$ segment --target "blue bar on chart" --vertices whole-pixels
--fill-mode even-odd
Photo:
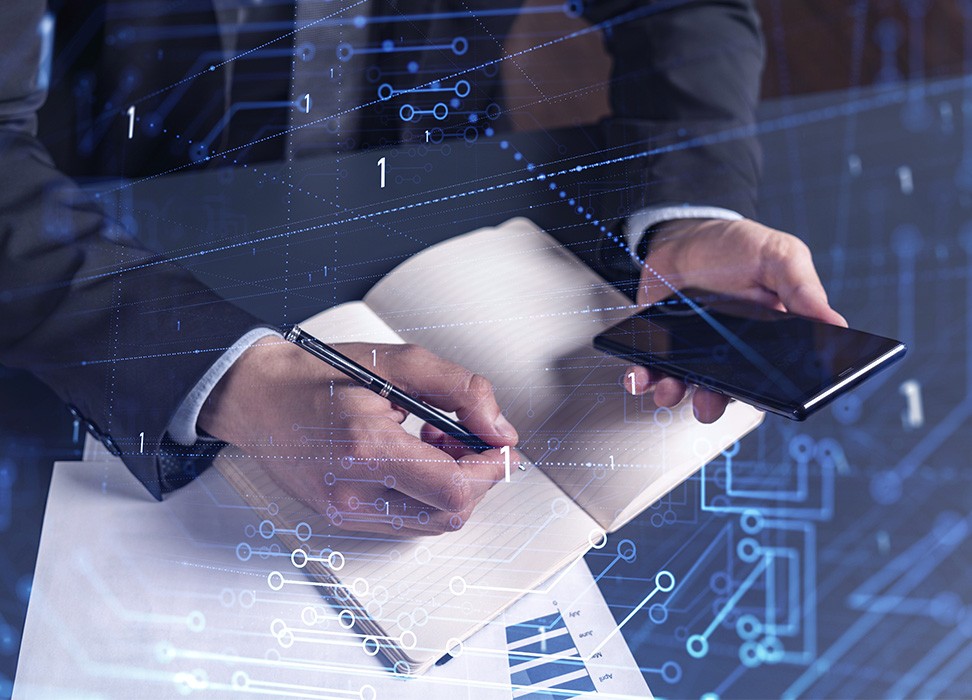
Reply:
[[[593,682],[560,613],[555,613],[506,627],[513,698],[531,700],[572,697],[581,694],[597,692]]]

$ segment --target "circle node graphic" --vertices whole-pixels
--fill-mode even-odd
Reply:
[[[750,668],[754,668],[762,663],[761,655],[761,647],[755,642],[751,641],[747,641],[740,646],[739,653],[739,657],[742,664]]]
[[[356,621],[355,615],[351,610],[343,609],[338,615],[338,624],[344,629],[348,630],[352,628]]]
[[[631,539],[625,538],[620,541],[617,546],[617,552],[619,557],[627,563],[631,563],[636,559],[637,551],[636,545]]]
[[[667,621],[668,617],[668,613],[667,609],[663,604],[655,603],[649,607],[648,615],[650,620],[654,623],[660,625]]]
[[[764,517],[760,511],[753,509],[747,509],[741,514],[740,523],[742,530],[748,534],[753,535],[761,532],[764,526]]]
[[[273,571],[268,574],[267,579],[268,586],[271,590],[278,591],[283,588],[285,581],[283,575],[278,571]]]
[[[327,564],[330,569],[334,571],[339,571],[345,566],[345,556],[340,551],[331,551],[327,557]]]
[[[668,571],[664,570],[657,573],[655,577],[655,584],[661,592],[669,592],[674,589],[676,581],[674,575]]]
[[[740,540],[737,546],[737,553],[740,559],[747,563],[752,563],[756,561],[761,554],[761,547],[755,539],[748,537]]]
[[[400,647],[406,650],[410,650],[415,648],[417,644],[417,638],[414,632],[407,630],[402,633],[399,639]]]
[[[763,626],[760,620],[753,615],[747,613],[740,616],[736,622],[736,630],[742,640],[753,640],[762,633]]]
[[[673,661],[666,661],[661,668],[661,675],[664,681],[670,684],[676,684],[682,679],[682,670],[680,665]]]
[[[691,635],[686,641],[686,649],[689,655],[697,659],[704,658],[707,654],[709,645],[707,639],[701,635]]]

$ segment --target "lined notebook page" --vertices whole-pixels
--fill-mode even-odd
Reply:
[[[625,363],[592,349],[593,336],[634,311],[630,301],[534,224],[526,219],[514,219],[500,227],[473,232],[433,247],[401,264],[371,290],[364,300],[399,335],[486,376],[493,382],[500,404],[521,435],[520,449],[606,529],[616,529],[759,423],[762,413],[746,405],[734,404],[725,418],[709,426],[697,423],[687,402],[671,411],[657,408],[648,397],[631,397],[623,389]]]
[[[323,593],[332,593],[354,613],[358,627],[384,647],[390,659],[408,661],[410,673],[419,673],[525,593],[601,540],[602,532],[598,525],[537,468],[513,472],[510,482],[495,485],[460,530],[442,535],[396,539],[365,534],[351,535],[329,527],[326,519],[286,493],[259,466],[239,452],[224,450],[216,466],[252,507],[262,512],[286,547],[307,552],[281,564],[280,575],[270,585],[306,585],[304,573],[315,574]],[[300,325],[326,342],[368,341],[391,344],[403,341],[363,304],[358,302],[337,306]],[[301,626],[301,619],[287,622]]]
[[[274,525],[272,531],[291,552],[300,548],[305,553],[281,561],[279,575],[271,574],[267,583],[277,591],[289,585],[309,585],[304,574],[314,574],[322,593],[332,597],[354,614],[344,619],[355,622],[364,635],[371,636],[393,661],[400,659],[409,664],[397,671],[418,674],[517,600],[603,539],[603,531],[586,513],[570,501],[540,470],[515,471],[509,483],[496,484],[460,530],[442,535],[401,538],[343,533],[327,526],[327,520],[281,490],[263,469],[239,452],[223,450],[215,465],[246,501]],[[306,627],[304,620],[289,620],[290,627]]]

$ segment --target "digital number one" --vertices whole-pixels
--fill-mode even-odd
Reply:
[[[127,113],[129,118],[128,123],[128,139],[132,139],[134,134],[135,114],[136,109],[134,105],[132,105],[128,108]]]
[[[505,475],[505,482],[510,484],[511,478],[511,453],[510,446],[507,445],[502,447],[500,451],[504,457]]]
[[[386,159],[387,158],[383,157],[378,161],[378,165],[380,169],[380,188],[384,189],[386,185]]]

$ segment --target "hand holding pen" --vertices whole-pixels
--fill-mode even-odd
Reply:
[[[427,422],[419,440],[400,427],[407,413],[386,398],[349,379],[349,375],[320,360],[306,348],[269,336],[254,344],[229,370],[210,396],[199,417],[199,427],[218,438],[237,445],[259,460],[277,483],[342,529],[392,534],[431,534],[459,529],[491,486],[505,477],[505,456],[499,448],[516,445],[517,435],[501,413],[487,380],[416,346],[351,343],[333,346],[343,357],[385,379],[407,397],[434,410],[457,413],[463,431],[478,436],[480,453],[463,442],[455,423],[443,430]],[[519,461],[514,450],[509,451],[514,469]]]

